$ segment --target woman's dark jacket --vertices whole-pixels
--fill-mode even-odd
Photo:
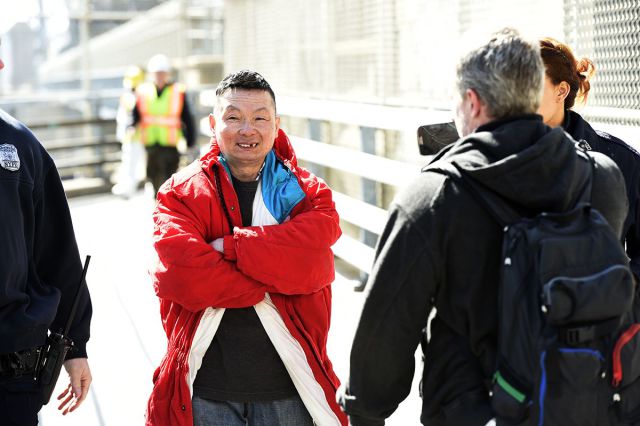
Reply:
[[[640,216],[640,158],[640,153],[623,141],[605,132],[595,130],[575,111],[567,110],[563,127],[576,141],[583,142],[586,148],[606,155],[614,161],[621,171],[625,181],[629,206],[629,211],[624,224],[622,235],[630,261],[630,266],[636,277],[640,277]]]

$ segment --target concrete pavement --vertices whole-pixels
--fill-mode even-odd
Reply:
[[[158,303],[146,271],[152,255],[151,236],[152,229],[151,214],[154,205],[150,196],[141,193],[128,201],[108,195],[92,196],[71,199],[70,204],[81,255],[91,254],[92,258],[87,280],[93,300],[94,313],[88,350],[93,382],[88,398],[78,410],[63,417],[57,410],[54,398],[68,383],[68,378],[63,370],[51,403],[40,412],[41,426],[132,426],[144,424],[146,403],[152,388],[151,377],[165,350],[166,340],[160,321]],[[333,285],[332,325],[328,343],[328,351],[339,378],[346,378],[351,343],[364,297],[362,293],[352,292],[354,282],[339,273]],[[386,423],[392,426],[404,426],[419,425],[420,402],[416,379],[410,395]]]

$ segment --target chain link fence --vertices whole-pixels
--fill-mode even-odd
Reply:
[[[591,108],[585,111],[589,117],[603,123],[623,125],[640,126],[640,1],[633,0],[565,0],[565,27],[568,45],[573,46],[577,57],[587,56],[595,63],[596,73],[593,79],[588,103]]]

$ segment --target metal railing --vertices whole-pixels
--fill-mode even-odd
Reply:
[[[111,187],[111,176],[119,165],[121,156],[121,147],[115,136],[115,123],[113,119],[101,118],[67,119],[49,120],[45,122],[30,122],[24,123],[36,134],[41,133],[55,136],[38,138],[54,160],[68,197],[109,191]]]
[[[420,168],[414,165],[346,148],[299,137],[291,137],[291,141],[298,158],[315,164],[355,175],[362,178],[401,187],[416,177]],[[385,209],[362,200],[334,190],[333,195],[337,210],[341,219],[377,236],[381,234],[387,219],[387,213]],[[364,242],[363,238],[357,239],[344,233],[333,247],[334,254],[366,274],[370,271],[374,256],[374,248]]]
[[[281,116],[305,121],[310,138],[295,136],[302,133],[299,128],[290,136],[298,158],[315,167],[314,173],[323,178],[334,188],[334,199],[342,221],[357,232],[345,232],[333,249],[337,256],[360,271],[363,281],[370,270],[373,262],[375,243],[386,222],[387,214],[384,204],[375,194],[382,184],[393,188],[393,192],[409,183],[418,175],[421,160],[415,143],[414,162],[396,160],[376,155],[374,141],[376,130],[391,130],[413,136],[418,125],[450,120],[450,111],[389,107],[352,103],[290,98],[278,98],[278,111]],[[41,132],[49,134],[40,138],[54,159],[64,183],[68,196],[107,191],[111,188],[111,176],[120,163],[120,145],[115,138],[115,121],[111,118],[92,118],[67,118],[44,121],[26,121],[27,125],[37,134]],[[317,130],[321,122],[358,127],[359,149],[335,145]],[[340,191],[335,189],[336,179],[346,182],[358,181],[360,188],[359,194],[354,196],[354,191]],[[215,98],[205,91],[200,97],[199,107],[206,107]],[[204,135],[208,131],[208,120],[204,117],[200,128]]]
[[[451,111],[431,109],[393,107],[369,104],[290,98],[281,97],[278,102],[279,114],[306,120],[310,129],[309,133],[314,139],[319,136],[312,128],[322,122],[357,127],[360,150],[298,137],[291,137],[298,158],[321,167],[316,173],[332,184],[331,179],[323,175],[322,168],[330,169],[344,179],[353,179],[353,175],[360,180],[361,193],[357,196],[344,194],[334,189],[334,198],[341,220],[359,229],[358,233],[349,235],[345,231],[333,248],[335,255],[360,271],[361,285],[356,288],[362,290],[373,263],[376,243],[387,221],[387,213],[383,202],[377,194],[380,186],[385,185],[391,186],[394,192],[405,186],[417,177],[420,172],[420,164],[427,161],[420,157],[417,144],[416,131],[419,125],[451,121]],[[411,144],[414,150],[409,155],[414,162],[396,160],[376,155],[376,132],[382,130],[406,135],[416,141]]]
[[[372,139],[372,128],[404,132],[411,137],[415,137],[417,126],[426,124],[449,121],[452,113],[448,111],[411,108],[401,108],[341,102],[286,98],[279,100],[278,106],[280,115],[297,117],[307,120],[309,126],[313,125],[314,121],[348,124],[358,126],[363,150],[367,147],[366,139]],[[314,140],[292,137],[292,142],[299,158],[319,166],[353,174],[361,178],[364,186],[367,181],[392,185],[397,189],[404,187],[417,177],[420,168],[418,164],[394,160]],[[362,272],[361,277],[363,281],[373,265],[374,249],[372,244],[382,232],[387,218],[387,211],[381,207],[380,199],[367,199],[366,191],[362,191],[360,199],[334,191],[336,206],[342,220],[356,226],[361,229],[360,239],[344,235],[333,248],[336,255]],[[612,131],[622,137],[635,148],[639,150],[638,127],[629,124],[626,116],[615,116],[615,109],[591,108],[586,111],[595,117],[602,117],[607,113],[609,118],[616,118],[620,124],[614,127],[608,126],[596,118],[594,122],[599,129]],[[632,119],[638,119],[638,113],[634,110]],[[416,142],[415,146],[415,157],[419,157]],[[376,239],[367,238],[367,232]]]
[[[297,158],[318,167],[313,173],[326,180],[333,188],[333,181],[322,171],[328,169],[343,174],[343,180],[359,179],[362,189],[359,197],[349,195],[333,189],[334,200],[341,219],[360,230],[359,235],[344,233],[333,247],[335,255],[361,272],[361,280],[364,281],[373,264],[375,243],[382,232],[387,219],[387,212],[374,194],[376,185],[385,184],[398,189],[406,185],[420,173],[419,158],[416,164],[375,155],[372,140],[375,129],[415,132],[419,125],[451,120],[450,111],[390,107],[354,103],[278,97],[278,113],[282,116],[301,118],[309,123],[311,139],[289,134]],[[312,128],[320,122],[341,123],[357,126],[361,143],[359,150],[323,142]],[[214,97],[212,90],[200,93],[200,103],[213,105]],[[207,131],[208,123],[203,120],[200,127],[203,132]],[[416,141],[415,145],[415,156],[419,157]]]

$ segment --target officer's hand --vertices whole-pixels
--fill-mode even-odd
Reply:
[[[56,398],[62,401],[58,408],[64,415],[75,410],[87,397],[92,378],[87,359],[85,358],[76,358],[65,361],[63,365],[69,376],[70,382],[66,389]]]

